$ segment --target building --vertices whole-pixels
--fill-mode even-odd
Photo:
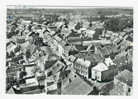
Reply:
[[[8,55],[9,54],[11,54],[11,52],[15,52],[14,51],[17,46],[16,43],[15,43],[11,41],[9,42],[8,42],[6,47]]]
[[[92,76],[91,76],[93,80],[96,80],[101,82],[102,81],[108,81],[113,80],[114,77],[117,73],[117,69],[115,65],[111,59],[109,58],[107,58],[103,61],[105,62],[101,62],[96,65],[96,66],[91,69],[91,72]]]
[[[36,64],[32,63],[34,64],[24,64],[23,66],[27,74],[26,77],[30,77],[35,76],[35,74]]]
[[[19,72],[23,67],[17,64],[11,62],[10,65],[11,63],[10,68],[9,66],[6,70],[6,74],[7,78],[6,76],[6,82],[7,86],[6,87],[8,88],[12,86],[15,82],[17,78],[17,72]]]
[[[102,72],[108,70],[108,67],[103,63],[99,63],[93,68],[92,69],[91,73],[92,71],[92,79],[95,80],[102,81]]]
[[[45,82],[46,76],[44,72],[38,71],[35,73],[35,77],[38,84],[38,86],[41,91],[41,92],[45,92]]]
[[[112,91],[109,93],[112,95],[132,95],[132,88],[133,90],[132,85],[132,81],[133,77],[132,76],[132,72],[128,71],[129,70],[125,70],[121,72],[116,76],[115,75],[114,82],[114,87]]]
[[[92,44],[88,45],[77,45],[75,46],[78,51],[84,53],[89,51],[90,52],[94,52],[95,50],[95,46]]]
[[[75,57],[82,58],[85,60],[87,60],[91,62],[91,65],[95,66],[96,64],[102,61],[103,61],[104,58],[99,54],[97,52],[96,54],[92,52],[88,52],[87,54],[85,53],[80,53],[75,55]]]
[[[51,60],[53,61],[46,61],[45,66],[45,73],[46,77],[45,82],[45,92],[48,94],[58,94],[58,83],[61,70],[66,66],[60,61],[56,60]]]
[[[53,67],[55,68],[51,68],[49,71],[45,71],[46,78],[45,81],[45,92],[48,94],[58,94],[58,83],[60,75],[60,72],[58,68],[59,67],[61,66],[55,66],[59,63],[58,62],[56,63],[51,67]],[[57,68],[56,69],[56,67],[57,67]],[[61,68],[60,67],[60,69],[61,69]]]
[[[90,74],[88,73],[90,73],[91,63],[89,60],[86,60],[81,58],[77,58],[75,61],[74,66],[74,68],[76,72],[77,73],[83,76],[88,79]]]
[[[84,45],[97,44],[107,45],[111,45],[112,44],[111,40],[91,40],[87,39],[89,40],[85,40],[81,43]]]
[[[45,66],[45,72],[47,76],[50,76],[58,72],[64,67],[66,66],[60,61],[56,60],[51,60],[53,61],[46,61]]]
[[[13,88],[12,87],[5,93],[10,94],[15,94],[15,92]]]

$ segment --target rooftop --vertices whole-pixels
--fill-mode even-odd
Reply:
[[[104,60],[103,59],[102,55],[101,57],[100,54],[95,54],[91,53],[85,54],[87,53],[81,53],[74,56],[81,58],[85,58],[85,60],[88,60],[92,62],[92,63],[96,63],[102,61],[100,60]]]
[[[7,94],[15,94],[15,93],[12,87],[7,91]]]
[[[91,64],[92,63],[88,60],[85,60],[81,58],[79,58],[76,60],[76,64],[77,63],[83,66],[89,67]]]
[[[108,70],[108,67],[103,63],[99,63],[94,67],[92,68],[93,70],[102,71]]]
[[[78,45],[75,46],[76,48],[77,49],[80,51],[87,50],[88,46]]]
[[[54,60],[50,61],[46,61],[45,64],[45,69],[47,69],[54,65],[57,61],[58,60]]]

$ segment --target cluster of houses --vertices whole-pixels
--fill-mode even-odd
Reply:
[[[7,93],[26,94],[44,93],[49,94],[89,94],[94,88],[91,83],[94,82],[103,84],[101,83],[114,82],[113,87],[108,94],[115,94],[114,91],[118,95],[130,95],[132,92],[132,79],[128,79],[132,74],[132,63],[133,43],[132,45],[133,37],[133,29],[131,28],[124,29],[124,31],[120,33],[115,33],[111,31],[105,30],[102,22],[98,21],[92,22],[92,27],[80,21],[80,22],[75,23],[72,21],[68,21],[67,16],[64,18],[59,17],[59,20],[53,16],[54,17],[48,17],[44,16],[40,18],[37,18],[42,20],[38,21],[32,21],[22,18],[13,19],[11,23],[8,23],[6,50],[7,54],[6,61],[6,70],[7,78],[6,76],[7,89],[6,87]],[[123,77],[127,74],[128,76]]]

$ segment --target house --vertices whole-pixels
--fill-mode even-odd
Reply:
[[[102,80],[101,75],[102,75],[102,71],[104,71],[108,70],[108,68],[104,63],[101,63],[97,64],[94,68],[93,66],[91,73],[92,71],[92,79],[95,80],[101,81]]]
[[[95,50],[95,46],[92,44],[88,45],[75,45],[76,49],[80,52],[85,53],[83,52],[88,52],[89,51],[90,52],[94,52]]]
[[[67,38],[68,42],[75,45],[80,45],[84,42],[91,41],[93,39],[91,38],[86,37],[84,36],[79,35],[81,34],[75,33],[71,33]]]
[[[86,60],[82,58],[77,58],[74,63],[74,68],[76,72],[77,73],[88,79],[89,78],[89,74],[91,66],[91,62],[88,60]]]
[[[25,43],[26,39],[26,37],[24,36],[17,36],[16,41],[19,45],[20,44]]]
[[[23,54],[24,53],[19,53],[18,56],[12,58],[12,62],[16,62],[17,63],[22,60],[24,59]]]
[[[83,40],[82,44],[84,45],[97,44],[107,45],[111,45],[112,44],[111,40],[93,40],[87,39],[89,40]]]
[[[26,79],[26,83],[27,82],[25,85],[21,85],[19,86],[20,90],[20,94],[40,94],[42,92],[38,85],[37,80],[33,77]],[[15,91],[17,92],[16,89]]]
[[[36,80],[38,83],[38,87],[41,89],[42,93],[45,89],[45,81],[46,77],[45,72],[39,71],[37,71],[35,75]]]
[[[47,75],[47,76],[45,80],[45,92],[48,94],[58,94],[58,83],[60,75],[60,71],[56,72],[54,74],[50,75],[45,74]],[[46,73],[46,72],[45,71],[45,73]]]
[[[91,38],[93,38],[93,36],[95,33],[96,32],[92,30],[88,30],[87,29],[86,34],[85,36]]]
[[[74,79],[75,73],[73,71],[69,70],[63,70],[65,71],[61,71],[59,77],[59,82],[61,83],[60,87],[61,85],[61,90],[68,86],[71,80],[72,82]]]
[[[106,58],[105,58],[104,62],[107,66],[111,66],[116,64],[112,62],[114,61],[109,57],[108,57]]]
[[[47,77],[52,75],[58,72],[64,67],[66,66],[60,61],[54,60],[52,61],[47,61],[45,64],[45,73]]]
[[[32,86],[38,86],[38,82],[36,78],[34,77],[36,76],[29,76],[31,77],[26,77],[25,80],[26,83],[24,84],[29,87]]]
[[[8,53],[11,54],[9,53],[14,52],[14,50],[17,46],[16,43],[15,43],[11,41],[8,43],[7,44],[6,48]]]
[[[91,69],[91,72],[92,76],[91,76],[93,80],[96,80],[100,82],[104,81],[108,81],[113,80],[114,77],[117,73],[117,69],[115,65],[111,59],[109,58],[108,58],[103,61],[105,62],[101,62],[96,65],[96,66]]]
[[[80,30],[81,36],[88,37],[89,38],[93,38],[93,36],[95,33],[95,31],[93,30],[88,29],[84,28],[81,28]]]
[[[91,62],[91,65],[95,66],[96,64],[102,61],[103,61],[103,57],[99,54],[96,53],[96,54],[92,52],[88,52],[87,54],[85,53],[80,53],[75,55],[75,57],[82,58],[85,60],[87,60]]]
[[[35,76],[35,72],[34,74],[36,68],[36,64],[23,64],[23,66],[25,70],[26,74],[27,73],[26,77],[30,77]]]
[[[22,94],[38,94],[42,93],[41,88],[40,90],[38,86],[30,86],[32,87],[27,87],[20,89],[22,90]]]
[[[45,64],[45,70],[50,68],[58,61],[56,60],[52,60],[50,61],[46,61]]]
[[[132,76],[132,72],[128,71],[129,70],[125,70],[121,72],[116,76],[115,75],[114,82],[114,89],[109,93],[112,95],[132,95],[132,88],[133,90],[132,85],[132,81],[133,77]]]
[[[116,47],[112,45],[104,45],[100,44],[102,45],[96,46],[96,48],[95,53],[99,54],[104,57],[109,56],[109,55],[112,56],[114,56],[112,55],[118,52],[118,51]]]
[[[57,61],[51,68],[52,74],[54,74],[62,70],[62,68],[66,67],[65,66],[65,64],[60,61]]]
[[[46,93],[51,95],[54,94],[58,94],[57,83],[53,83],[52,85],[48,86],[46,90],[47,90]]]
[[[86,52],[88,47],[89,46],[77,45],[75,46],[78,51],[82,52]]]
[[[55,35],[53,38],[58,41],[62,41],[62,37],[61,39],[58,35]]]
[[[45,65],[44,67],[45,63],[44,57],[39,57],[39,59],[37,61],[37,65],[41,70],[42,71],[46,70],[45,69]]]
[[[81,38],[77,36],[78,37],[73,37],[67,38],[68,42],[75,45],[79,45],[82,44],[82,39]]]
[[[10,94],[15,94],[15,92],[13,88],[12,87],[5,93]]]

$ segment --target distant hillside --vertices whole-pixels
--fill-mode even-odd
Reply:
[[[89,15],[89,16],[102,14],[106,15],[110,15],[123,14],[131,14],[132,16],[133,12],[133,9],[131,8],[93,8],[87,9],[89,8],[82,9],[84,8],[76,9],[40,9],[30,8],[28,9],[7,9],[7,13],[10,14],[12,14],[12,12],[16,12],[18,14],[22,13],[25,14],[31,14],[29,13],[34,14],[45,14],[49,13],[54,14],[52,13],[57,14],[68,14],[70,13],[74,15],[78,14],[83,15]]]

